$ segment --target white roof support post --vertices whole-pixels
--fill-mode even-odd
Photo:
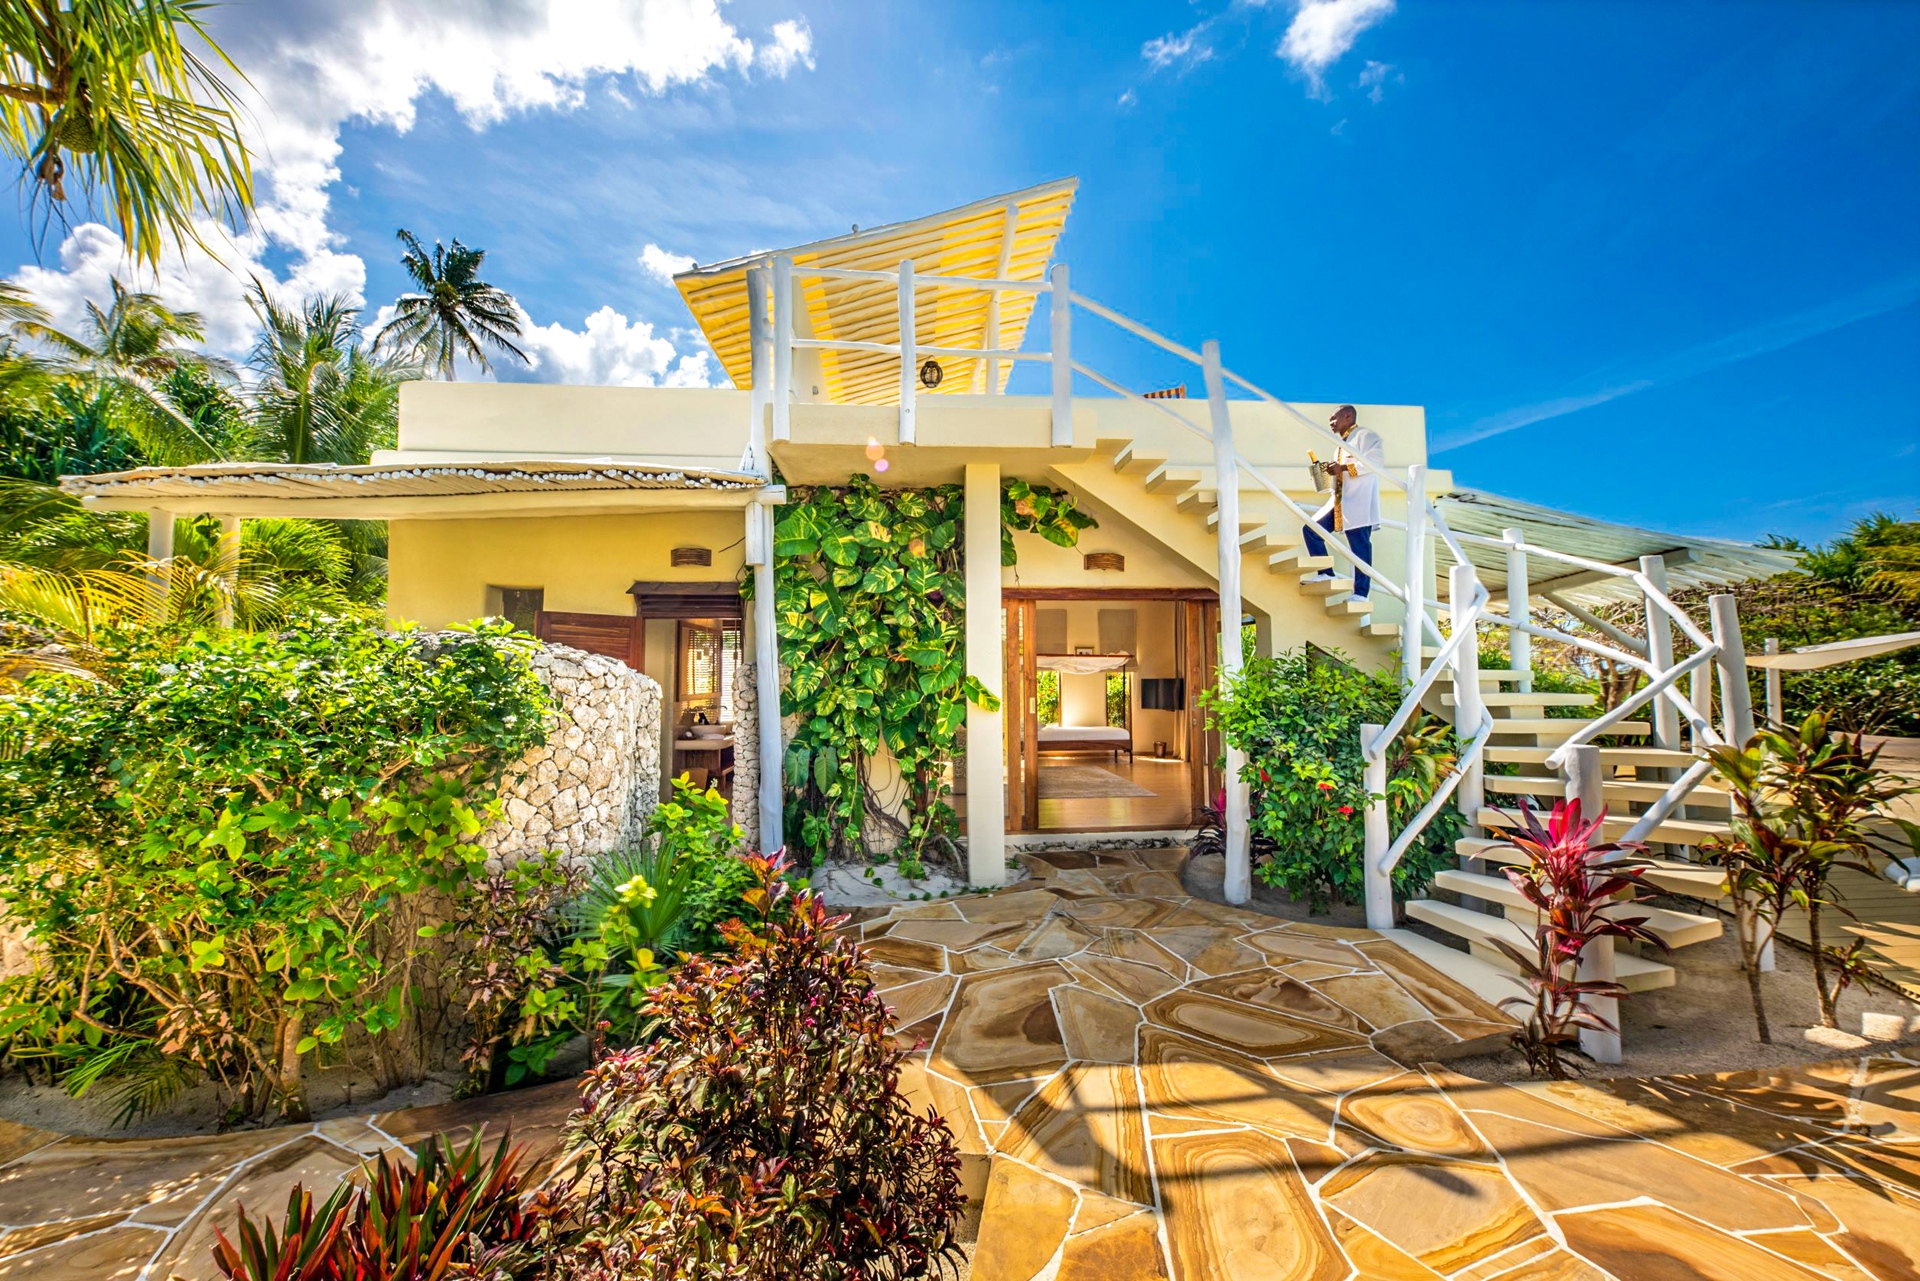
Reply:
[[[1454,663],[1455,733],[1463,745],[1478,736],[1486,715],[1480,686],[1477,637],[1469,635],[1456,647]],[[1450,627],[1455,635],[1475,629],[1473,602],[1478,582],[1473,564],[1455,564],[1449,572]],[[1479,833],[1479,813],[1484,804],[1484,758],[1476,754],[1471,761],[1460,765],[1460,779],[1454,798],[1470,833]]]
[[[1004,691],[1000,541],[1001,521],[1001,477],[998,463],[965,463],[963,485],[965,614],[965,671],[991,693]],[[969,883],[975,887],[993,887],[1006,881],[1005,824],[1006,790],[1004,708],[990,712],[970,701],[966,705],[966,762],[967,806],[965,824]]]
[[[220,518],[221,533],[216,556],[217,571],[221,582],[221,591],[216,603],[216,625],[222,628],[234,627],[236,601],[239,583],[240,551],[242,532],[241,517],[225,516]]]
[[[1416,464],[1408,468],[1406,491],[1405,534],[1405,599],[1400,631],[1402,676],[1404,685],[1409,688],[1417,685],[1423,672],[1423,620],[1426,598],[1426,559],[1429,537],[1426,525],[1425,486],[1426,467]]]
[[[996,270],[994,279],[1006,279],[1009,272],[1019,218],[1018,204],[1009,203],[1006,209]],[[1001,347],[1000,330],[1000,308],[1001,290],[995,289],[989,293],[982,343],[983,349],[997,350]],[[985,394],[1001,394],[1000,361],[997,356],[986,358],[978,367],[985,371]]]
[[[1765,700],[1765,712],[1768,725],[1778,727],[1783,721],[1783,677],[1780,669],[1768,667],[1764,670]],[[1777,637],[1767,637],[1763,644],[1764,652],[1769,655],[1780,654],[1780,643]]]
[[[903,445],[915,443],[915,426],[914,419],[917,388],[917,371],[914,269],[912,259],[900,262],[898,282],[898,302],[900,341],[900,388],[899,395],[898,442]]]
[[[1716,594],[1709,597],[1709,609],[1713,641],[1719,649],[1717,661],[1722,708],[1723,735],[1731,745],[1743,748],[1754,733],[1751,698],[1744,647],[1738,616],[1736,598],[1730,594]]]
[[[790,409],[792,398],[792,380],[794,313],[798,304],[794,291],[791,258],[783,255],[775,258],[772,265],[773,345],[772,440],[779,441],[790,440]]]
[[[1507,605],[1509,618],[1522,624],[1531,623],[1529,567],[1525,549],[1525,531],[1517,526],[1502,529],[1502,539],[1506,544]],[[1521,692],[1531,692],[1533,687],[1531,664],[1531,634],[1519,628],[1511,628],[1509,632],[1509,666],[1520,674],[1517,679],[1517,689]]]
[[[751,470],[761,476],[771,477],[767,407],[772,403],[773,359],[773,329],[768,307],[768,293],[771,288],[771,271],[765,267],[751,267],[746,273],[748,297],[751,384],[749,446],[753,456]]]
[[[1664,673],[1674,665],[1674,644],[1671,620],[1656,604],[1652,595],[1644,596],[1643,605],[1648,659],[1656,674]],[[1655,746],[1664,749],[1677,749],[1680,744],[1678,708],[1665,697],[1656,697],[1652,703],[1653,736]],[[1641,572],[1662,596],[1667,594],[1668,585],[1664,556],[1647,554],[1639,560]]]
[[[1570,800],[1578,800],[1583,820],[1593,820],[1604,812],[1604,775],[1599,749],[1591,744],[1571,747],[1563,769],[1566,794]],[[1618,999],[1613,997],[1590,997],[1585,1000],[1587,1007],[1613,1028],[1612,1032],[1583,1028],[1579,1034],[1581,1050],[1600,1063],[1615,1064],[1621,1063],[1622,1047],[1619,1026]],[[1604,936],[1588,944],[1580,954],[1576,973],[1580,980],[1611,982],[1616,978],[1614,939]]]
[[[756,702],[756,736],[758,760],[758,849],[768,854],[783,847],[783,800],[784,752],[781,728],[781,705],[773,548],[774,506],[784,491],[771,486],[745,508],[746,559],[754,574],[753,626]]]
[[[1201,349],[1216,469],[1218,585],[1220,632],[1216,685],[1224,689],[1243,669],[1241,584],[1242,550],[1239,540],[1239,471],[1218,343],[1209,339]],[[1225,745],[1224,794],[1224,896],[1229,904],[1245,903],[1251,896],[1250,849],[1250,789],[1245,777],[1245,754],[1229,743]]]
[[[163,612],[169,602],[172,575],[170,562],[174,554],[175,514],[170,510],[150,509],[147,514],[147,559],[151,563],[148,570],[148,581]]]
[[[1690,675],[1688,701],[1703,720],[1711,725],[1714,716],[1713,673],[1713,664],[1707,663],[1696,667]],[[1697,751],[1705,747],[1696,737],[1690,739],[1690,746]]]
[[[1051,395],[1052,399],[1051,446],[1070,447],[1073,442],[1072,410],[1071,296],[1069,270],[1066,264],[1060,263],[1051,267],[1050,324]]]
[[[1391,872],[1381,866],[1390,848],[1389,818],[1386,795],[1387,772],[1385,750],[1376,751],[1374,746],[1383,729],[1380,724],[1363,724],[1360,729],[1364,765],[1363,784],[1369,799],[1363,814],[1363,886],[1366,924],[1369,929],[1382,931],[1394,928],[1395,922]]]

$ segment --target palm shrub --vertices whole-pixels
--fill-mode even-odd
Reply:
[[[567,1274],[576,1278],[777,1278],[809,1281],[918,1276],[958,1257],[951,1226],[963,1203],[954,1138],[936,1116],[916,1116],[898,1088],[901,1051],[889,1038],[890,1015],[856,943],[837,932],[841,923],[812,892],[790,893],[784,860],[748,856],[756,883],[746,894],[749,922],[730,922],[721,930],[733,953],[690,959],[652,993],[648,1008],[659,1034],[643,1048],[611,1055],[588,1074],[567,1134],[588,1171],[574,1193],[588,1233]]]
[[[1246,662],[1238,676],[1201,696],[1213,726],[1245,755],[1254,833],[1272,843],[1272,852],[1255,866],[1256,875],[1321,912],[1334,902],[1358,901],[1362,896],[1363,813],[1368,803],[1359,738],[1361,724],[1390,721],[1404,694],[1395,673],[1364,671],[1304,648]],[[1449,726],[1421,714],[1389,748],[1387,795],[1390,825],[1397,830],[1426,803],[1457,764],[1458,744]],[[1406,853],[1394,871],[1394,889],[1402,898],[1417,895],[1449,861],[1462,825],[1457,811],[1444,806]]]
[[[1597,841],[1607,814],[1583,821],[1579,801],[1559,802],[1544,825],[1523,800],[1511,843],[1529,859],[1526,865],[1502,869],[1511,883],[1537,911],[1531,955],[1499,938],[1492,943],[1519,967],[1530,997],[1509,997],[1501,1004],[1525,1011],[1522,1026],[1511,1038],[1534,1074],[1561,1079],[1571,1074],[1560,1052],[1584,1028],[1610,1033],[1618,1029],[1592,1006],[1592,1000],[1624,998],[1627,990],[1618,982],[1578,977],[1579,958],[1592,943],[1611,939],[1666,945],[1646,928],[1646,917],[1620,914],[1637,899],[1620,897],[1636,891],[1647,864],[1634,855],[1643,845]]]
[[[1794,906],[1806,911],[1821,1024],[1837,1028],[1837,998],[1849,983],[1866,973],[1860,938],[1835,958],[1822,946],[1822,919],[1828,907],[1851,916],[1830,887],[1833,870],[1845,866],[1872,876],[1869,855],[1920,849],[1920,826],[1885,813],[1889,803],[1920,790],[1878,767],[1880,748],[1867,748],[1861,735],[1835,734],[1825,713],[1816,711],[1797,724],[1763,728],[1745,744],[1709,750],[1715,771],[1729,784],[1735,808],[1729,837],[1706,847],[1714,863],[1725,868],[1760,1041],[1771,1041],[1760,980],[1760,962],[1785,910]]]
[[[35,676],[0,701],[0,912],[28,931],[38,964],[0,982],[0,1043],[16,1061],[43,1061],[64,1072],[108,1051],[212,1075],[230,1091],[241,1114],[307,1114],[304,1067],[318,1049],[364,1034],[378,1059],[383,1038],[406,1027],[423,974],[412,915],[418,894],[458,892],[485,864],[484,850],[469,841],[497,811],[498,782],[508,762],[545,738],[546,698],[523,642],[502,623],[428,642],[363,619],[318,619],[278,634],[107,630],[97,636],[97,680]]]

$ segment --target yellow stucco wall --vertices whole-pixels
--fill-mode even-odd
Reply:
[[[543,588],[548,610],[632,615],[635,605],[627,590],[635,580],[713,582],[738,579],[743,562],[743,516],[736,510],[663,514],[451,520],[403,520],[390,523],[388,616],[436,628],[485,614],[488,587]],[[713,551],[712,567],[672,568],[668,554],[676,546],[704,546]]]

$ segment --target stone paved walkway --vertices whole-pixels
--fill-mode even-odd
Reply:
[[[982,1211],[974,1281],[1340,1281],[1345,1278],[1541,1281],[1567,1278],[1884,1281],[1920,1277],[1920,1062],[1892,1054],[1783,1071],[1509,1086],[1464,1079],[1437,1061],[1505,1035],[1504,1015],[1392,943],[1365,931],[1293,924],[1188,898],[1179,884],[1180,852],[1029,856],[1036,879],[997,894],[867,913],[857,924],[909,1045],[905,1086],[954,1125]],[[0,1277],[58,1281],[209,1279],[212,1223],[230,1224],[234,1203],[277,1212],[294,1180],[331,1185],[368,1154],[481,1123],[548,1148],[576,1095],[565,1082],[505,1096],[307,1126],[203,1138],[120,1140],[64,1137],[0,1123]]]

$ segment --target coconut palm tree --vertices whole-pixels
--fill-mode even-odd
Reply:
[[[247,362],[260,378],[253,395],[251,452],[254,456],[293,463],[329,462],[351,464],[368,462],[373,450],[394,444],[399,384],[418,372],[399,359],[372,354],[359,342],[359,310],[343,296],[313,296],[294,308],[280,304],[256,280],[248,298],[263,326]]]
[[[486,347],[496,348],[527,364],[528,356],[512,341],[521,335],[521,312],[511,295],[477,277],[487,251],[465,246],[455,238],[450,249],[437,242],[430,254],[411,232],[402,228],[396,234],[406,249],[401,262],[421,292],[402,295],[396,302],[396,314],[378,333],[375,346],[392,348],[416,358],[448,380],[454,379],[456,355],[464,354],[485,371],[490,370]]]
[[[238,226],[248,220],[253,200],[250,158],[239,133],[236,101],[220,70],[241,74],[199,20],[205,0],[9,0],[0,6],[0,148],[20,161],[33,184],[34,203],[43,198],[64,223],[71,179],[89,205],[97,199],[137,261],[156,264],[164,241],[205,243],[193,222],[198,217]]]

